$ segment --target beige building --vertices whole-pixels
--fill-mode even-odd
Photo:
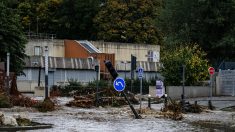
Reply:
[[[26,47],[25,51],[26,51],[25,53],[29,56],[44,56],[45,46],[48,46],[49,54],[49,56],[56,57],[64,57],[65,55],[64,50],[65,52],[64,45],[64,40],[52,39],[29,39],[27,44]]]
[[[154,62],[159,62],[160,58],[160,46],[158,45],[137,44],[127,43],[106,42],[100,41],[91,41],[92,44],[102,52],[105,53],[114,53],[115,55],[115,60],[118,61],[130,61],[131,59],[131,54],[137,57],[137,61]]]

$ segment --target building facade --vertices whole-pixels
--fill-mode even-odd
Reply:
[[[110,60],[118,72],[120,77],[130,78],[131,62],[131,55],[137,56],[137,67],[136,71],[141,66],[144,70],[144,79],[148,80],[156,77],[158,73],[160,66],[160,46],[156,45],[117,43],[97,41],[86,41],[68,40],[46,39],[29,39],[25,49],[26,53],[29,57],[29,58],[25,60],[26,64],[24,71],[25,76],[18,76],[17,82],[18,84],[18,88],[22,91],[34,91],[34,88],[39,85],[44,86],[45,82],[44,75],[44,59],[45,47],[48,46],[49,56],[49,86],[56,85],[61,85],[68,82],[69,79],[74,79],[84,83],[95,80],[97,77],[96,72],[94,68],[96,64],[100,67],[99,72],[101,78],[105,79],[110,78],[108,71],[105,66],[104,60]],[[39,79],[39,69],[41,69],[40,80]],[[137,78],[137,72],[135,72],[135,78]]]

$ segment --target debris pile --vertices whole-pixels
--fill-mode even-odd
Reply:
[[[10,98],[10,102],[11,102],[13,106],[17,106],[28,107],[32,107],[38,104],[39,102],[28,97],[21,95],[11,95]]]
[[[97,106],[111,106],[116,107],[120,106],[125,105],[127,104],[124,97],[120,96],[120,93],[117,92],[112,89],[108,88],[104,88],[106,89],[101,89],[103,90],[96,93],[94,90],[89,91],[89,90],[78,92],[77,91],[75,96],[74,94],[74,100],[73,100],[66,104],[68,106],[73,106],[85,108],[90,108],[96,105]],[[128,94],[128,97],[132,103],[138,103],[138,99],[133,95],[135,94]]]
[[[180,102],[172,101],[171,99],[171,103],[166,104],[164,108],[162,110],[161,116],[162,114],[165,118],[169,118],[175,120],[182,120],[183,118],[182,109],[181,105],[182,106]]]
[[[56,106],[54,102],[49,98],[45,98],[43,102],[36,103],[38,104],[35,106],[40,112],[44,112],[51,111],[55,110]]]
[[[65,105],[70,107],[73,106],[85,108],[89,108],[93,106],[94,104],[94,102],[92,98],[94,97],[90,98],[83,96],[74,96],[74,100],[69,102],[70,103],[68,103]]]

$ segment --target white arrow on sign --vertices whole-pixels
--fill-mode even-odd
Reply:
[[[120,83],[123,88],[123,84],[120,82],[116,82],[115,86],[116,84],[118,87]]]

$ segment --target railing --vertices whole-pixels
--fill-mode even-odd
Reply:
[[[27,32],[24,34],[26,35],[28,39],[55,39],[56,38],[56,34],[52,34],[42,33]]]

